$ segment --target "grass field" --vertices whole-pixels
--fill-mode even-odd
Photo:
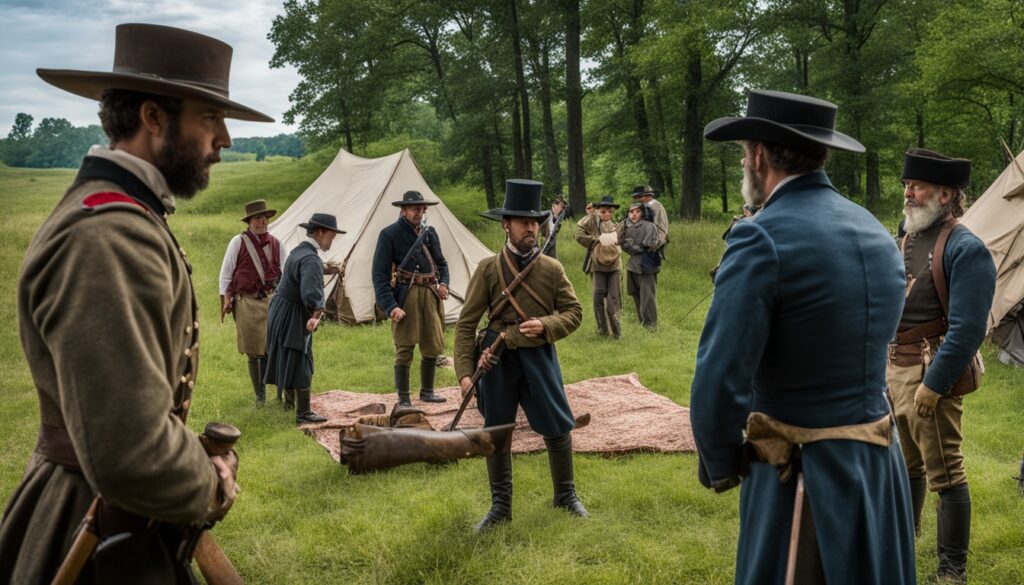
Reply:
[[[480,458],[441,468],[413,465],[370,476],[351,477],[310,439],[294,429],[292,415],[276,407],[254,408],[244,357],[235,352],[233,323],[218,324],[217,276],[226,242],[243,227],[238,220],[245,201],[262,196],[281,211],[319,174],[325,159],[299,159],[217,165],[210,189],[181,207],[170,222],[193,262],[203,325],[201,369],[189,424],[198,430],[209,420],[229,421],[241,428],[239,481],[244,490],[227,520],[215,528],[215,535],[248,583],[551,583],[638,584],[731,583],[738,526],[737,491],[717,496],[698,485],[694,455],[576,456],[577,489],[593,517],[582,521],[550,509],[551,486],[544,454],[514,458],[514,522],[487,535],[474,536],[469,529],[490,506],[484,463]],[[559,253],[584,305],[584,325],[558,346],[566,382],[635,371],[647,387],[687,406],[699,335],[708,303],[683,316],[712,290],[707,274],[724,249],[719,236],[729,220],[724,216],[694,223],[673,223],[668,261],[659,280],[659,330],[652,335],[638,325],[628,296],[624,303],[622,341],[610,342],[595,335],[588,278],[580,271],[583,250],[572,241],[570,225],[560,234]],[[966,399],[964,447],[974,502],[973,536],[969,568],[973,583],[1002,584],[1024,582],[1024,504],[1012,481],[1024,444],[1021,413],[1024,409],[1024,372],[999,364],[987,345],[985,389]],[[0,186],[5,208],[0,220],[0,319],[9,324],[0,330],[0,496],[5,502],[16,485],[35,442],[39,410],[17,332],[16,285],[21,259],[30,239],[74,175],[72,171],[0,168]],[[340,389],[391,393],[392,349],[387,325],[349,327],[327,323],[317,334],[314,392]],[[449,207],[492,249],[502,240],[498,225],[475,215],[483,206],[481,193],[449,188],[439,193]],[[918,569],[922,582],[934,569],[934,510],[929,500],[918,545]],[[449,369],[439,371],[439,386],[455,385],[454,373]]]

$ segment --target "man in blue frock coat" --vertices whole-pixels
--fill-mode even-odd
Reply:
[[[840,195],[822,168],[830,148],[861,153],[865,147],[834,129],[837,106],[819,99],[774,91],[751,91],[746,117],[716,119],[705,128],[706,139],[743,143],[744,199],[763,210],[733,228],[715,283],[715,296],[701,337],[691,395],[691,419],[699,454],[700,481],[719,492],[740,484],[740,527],[735,582],[743,584],[783,583],[789,573],[796,583],[915,583],[914,535],[907,477],[886,394],[886,350],[900,320],[906,280],[899,251],[893,239],[870,213]],[[793,532],[799,535],[790,560],[790,540]]]
[[[322,316],[325,304],[323,280],[324,267],[318,252],[329,250],[336,235],[346,233],[337,228],[336,216],[324,213],[314,213],[309,221],[298,226],[306,229],[308,239],[296,246],[287,257],[278,287],[269,307],[267,339],[267,370],[264,383],[271,383],[284,390],[286,409],[294,400],[297,424],[324,422],[328,420],[311,410],[310,399],[313,368],[312,334],[316,329]]]

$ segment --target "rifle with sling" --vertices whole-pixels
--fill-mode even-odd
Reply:
[[[527,316],[523,314],[518,304],[511,300],[515,291],[523,282],[532,269],[551,247],[561,226],[564,215],[564,209],[556,219],[549,235],[540,251],[515,277],[501,292],[502,297],[488,313],[492,317],[498,314],[504,307],[506,302],[512,302],[520,319],[526,320]],[[456,427],[469,403],[475,395],[478,383],[486,372],[479,364],[471,378],[471,385],[463,399],[457,412],[447,430],[452,432]],[[488,348],[494,357],[499,356],[504,347],[505,333],[501,332]]]

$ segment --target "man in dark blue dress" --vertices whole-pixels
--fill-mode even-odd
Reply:
[[[338,229],[335,215],[314,213],[309,221],[298,225],[307,230],[308,238],[293,249],[286,260],[277,290],[271,302],[268,315],[266,383],[271,383],[284,390],[286,409],[294,400],[297,424],[324,422],[325,418],[310,409],[310,398],[313,369],[312,334],[316,329],[323,314],[325,300],[323,283],[324,267],[318,252],[329,250],[336,235],[346,233]]]
[[[837,192],[822,169],[829,148],[863,153],[862,144],[834,130],[836,106],[823,100],[779,92],[752,91],[745,117],[714,120],[704,131],[708,140],[743,141],[744,197],[750,205],[764,205],[760,212],[734,226],[715,283],[715,296],[701,337],[691,395],[691,419],[700,459],[700,480],[720,492],[740,484],[740,527],[735,582],[746,584],[781,583],[789,572],[797,583],[915,583],[914,538],[906,472],[886,395],[886,350],[901,315],[905,282],[903,265],[894,240],[872,215]],[[800,538],[791,552],[790,536],[795,524]],[[790,569],[788,554],[797,553]]]

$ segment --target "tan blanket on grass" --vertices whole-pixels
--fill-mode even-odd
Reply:
[[[590,413],[590,424],[573,432],[573,451],[619,455],[634,452],[696,452],[689,417],[689,409],[649,390],[641,384],[636,373],[586,380],[564,386],[575,417]],[[359,393],[336,390],[312,396],[312,408],[329,419],[326,423],[302,426],[302,430],[317,440],[335,460],[339,459],[340,448],[339,429],[353,422],[360,415],[390,412],[398,397],[394,394]],[[460,393],[457,386],[436,390],[437,394],[447,398],[449,402],[437,404],[419,402],[413,392],[413,406],[426,412],[429,421],[435,430],[445,430],[454,417],[460,402]],[[530,429],[524,414],[520,409],[517,418],[512,447],[514,453],[538,452],[544,449],[543,438]],[[458,428],[482,427],[483,420],[473,401],[466,410]]]

